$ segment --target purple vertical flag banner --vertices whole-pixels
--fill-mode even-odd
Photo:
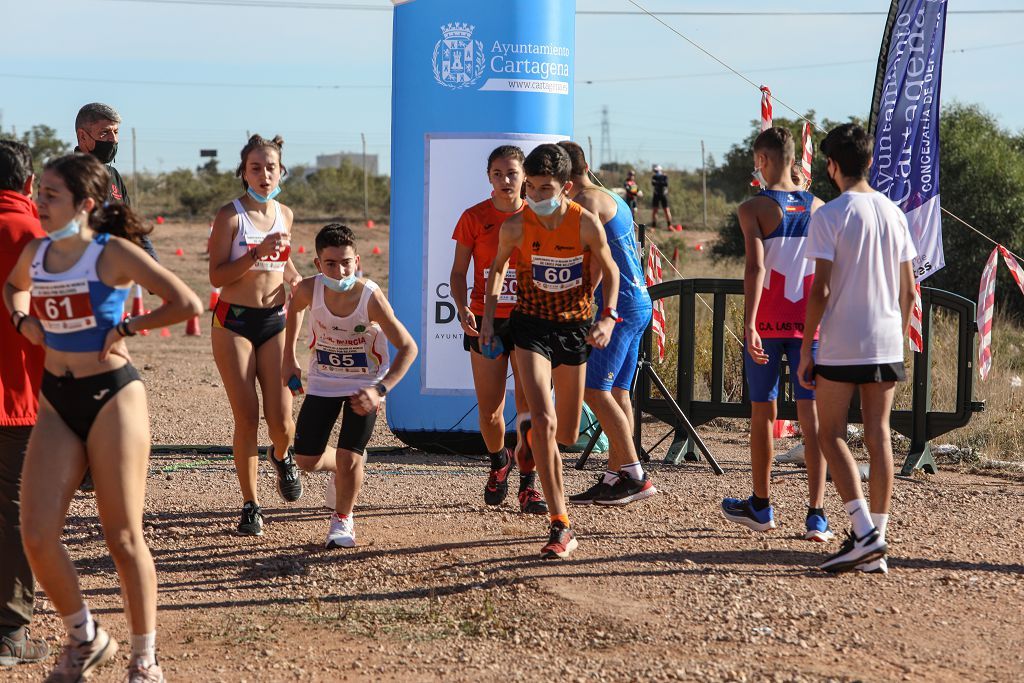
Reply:
[[[875,189],[885,194],[904,211],[919,255],[913,263],[918,283],[944,267],[939,186],[939,128],[941,72],[947,9],[947,0],[893,0],[880,53],[869,127],[873,133],[875,142],[870,182]]]

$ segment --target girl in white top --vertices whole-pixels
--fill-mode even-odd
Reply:
[[[301,382],[301,372],[296,353],[297,338],[305,309],[311,308],[308,390],[298,417],[295,440],[295,460],[302,471],[330,471],[335,482],[335,494],[328,506],[334,509],[325,547],[354,547],[355,537],[352,513],[363,479],[363,453],[373,431],[377,409],[385,394],[402,379],[418,353],[415,341],[397,318],[382,291],[374,282],[354,275],[360,268],[352,230],[337,223],[325,226],[316,237],[318,275],[302,281],[295,290],[288,307],[284,357],[281,370],[285,385],[291,378]],[[340,413],[343,419],[335,452],[326,452],[328,440]],[[387,343],[397,348],[392,360]]]
[[[244,505],[237,533],[261,536],[263,523],[257,488],[258,457],[259,399],[256,386],[259,381],[267,427],[272,444],[268,456],[277,471],[279,493],[285,501],[296,501],[302,494],[301,481],[288,449],[294,431],[291,394],[285,388],[280,375],[284,338],[286,282],[293,287],[302,279],[290,259],[290,232],[293,220],[292,210],[274,200],[285,170],[281,160],[282,138],[267,140],[254,134],[241,151],[241,162],[236,172],[246,190],[241,197],[222,207],[216,216],[209,242],[209,270],[211,286],[222,289],[213,313],[211,338],[214,356],[234,417],[233,456]]]

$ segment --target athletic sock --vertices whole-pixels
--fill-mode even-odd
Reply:
[[[78,642],[90,642],[95,638],[96,632],[96,625],[87,605],[83,605],[81,610],[71,615],[61,616],[67,630],[69,637]]]
[[[550,514],[550,521],[552,524],[556,522],[561,522],[564,526],[568,528],[570,526],[568,514]]]
[[[602,480],[602,483],[609,485],[614,485],[618,481],[619,477],[618,473],[607,469],[604,473]]]
[[[491,469],[495,470],[503,468],[508,464],[508,457],[505,448],[501,448],[500,450],[489,454],[491,462]]]
[[[854,533],[858,539],[862,538],[871,532],[875,526],[871,518],[867,504],[864,498],[858,498],[844,504],[844,506],[850,518]]]
[[[889,518],[889,513],[870,513],[870,517],[872,522],[879,532],[881,541],[885,542],[886,536],[886,531]]]
[[[519,491],[520,493],[528,488],[535,488],[536,482],[536,472],[528,472],[526,473],[521,473]]]
[[[770,498],[761,498],[753,494],[750,498],[751,505],[754,510],[759,512],[769,507],[770,505]]]
[[[629,477],[635,481],[642,481],[645,475],[641,463],[638,461],[625,465],[620,468],[620,472],[626,473]]]
[[[810,516],[817,515],[823,518],[827,517],[823,508],[808,507],[807,512],[807,517],[812,517]]]
[[[145,634],[131,636],[131,660],[133,664],[139,664],[143,666],[150,666],[156,663],[155,651],[156,631]]]

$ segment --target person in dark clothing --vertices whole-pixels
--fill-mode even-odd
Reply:
[[[28,626],[33,616],[35,584],[34,578],[23,549],[20,526],[20,481],[23,462],[30,434],[37,417],[39,390],[43,371],[44,351],[19,334],[10,319],[0,320],[0,346],[4,351],[0,356],[0,559],[0,667],[38,661],[50,655],[45,640],[30,637]],[[25,144],[9,140],[0,140],[0,281],[5,281],[16,263],[25,245],[35,238],[44,236],[36,208],[30,197],[34,178],[31,152]]]
[[[652,201],[652,215],[651,224],[653,228],[657,228],[657,217],[659,208],[663,209],[667,223],[667,227],[672,230],[672,221],[671,212],[669,204],[668,189],[669,180],[667,174],[664,173],[660,165],[653,166],[653,173],[651,181],[653,190]]]
[[[110,176],[109,202],[120,202],[131,208],[131,200],[125,183],[113,163],[117,153],[121,118],[117,111],[111,106],[101,103],[91,103],[83,106],[76,117],[75,126],[78,144],[74,150],[91,154],[104,164]],[[144,235],[141,247],[155,259],[159,261],[149,236]]]

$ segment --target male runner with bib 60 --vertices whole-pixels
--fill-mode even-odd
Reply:
[[[519,374],[532,419],[520,423],[518,438],[533,455],[550,511],[549,541],[541,549],[542,558],[567,558],[578,545],[567,514],[557,443],[572,445],[578,437],[588,346],[606,347],[617,319],[619,276],[600,219],[567,198],[571,188],[571,162],[565,150],[554,144],[544,144],[531,151],[524,163],[527,209],[505,220],[500,230],[498,250],[488,278],[479,343],[486,347],[495,335],[494,319],[504,277],[512,253],[518,248],[517,277],[517,300],[510,320]],[[606,308],[593,320],[592,258],[603,277]],[[552,383],[558,403],[555,407],[551,394]]]

